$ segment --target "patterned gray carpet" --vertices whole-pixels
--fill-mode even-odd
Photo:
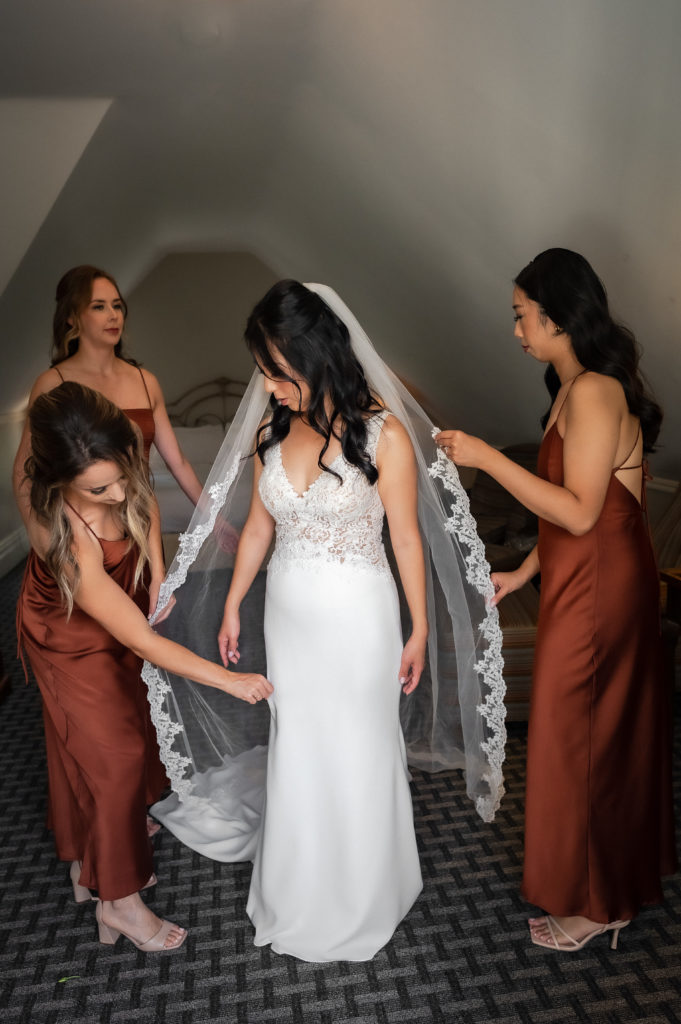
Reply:
[[[601,936],[579,953],[558,955],[531,946],[525,921],[531,909],[517,895],[521,871],[525,733],[520,725],[511,730],[506,768],[507,794],[495,823],[486,826],[476,818],[457,773],[414,777],[413,795],[425,890],[386,948],[367,964],[311,965],[255,947],[245,908],[251,866],[217,864],[194,854],[163,830],[155,840],[158,886],[148,894],[149,904],[191,929],[183,949],[171,955],[144,955],[123,939],[113,948],[98,945],[93,904],[74,905],[65,866],[55,861],[50,835],[44,830],[45,778],[40,705],[36,687],[25,687],[14,654],[13,616],[20,577],[18,570],[0,582],[0,644],[14,684],[0,708],[0,757],[2,844],[0,856],[0,1001],[3,1022],[50,1024],[75,1021],[129,1024],[140,1022],[254,1024],[345,1024],[533,1022],[608,1024],[627,1021],[681,1022],[681,878],[667,880],[665,905],[649,908],[622,935],[615,953]],[[677,714],[677,807],[681,796],[681,723]]]

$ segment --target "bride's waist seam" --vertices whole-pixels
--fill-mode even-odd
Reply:
[[[329,569],[335,569],[366,573],[370,575],[393,578],[386,558],[376,563],[361,557],[349,555],[342,558],[333,557],[323,553],[304,555],[285,555],[275,551],[268,565],[268,574],[272,575],[278,572],[291,571],[320,572]]]

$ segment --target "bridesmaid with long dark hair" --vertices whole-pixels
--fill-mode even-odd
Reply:
[[[662,419],[661,409],[647,391],[638,368],[638,351],[632,333],[612,319],[603,285],[585,258],[568,249],[550,249],[536,257],[516,278],[513,299],[515,334],[527,354],[549,365],[546,376],[553,403],[544,423],[546,428],[534,476],[482,441],[457,430],[441,432],[435,440],[455,463],[485,470],[539,517],[539,543],[515,572],[493,574],[497,602],[541,572],[541,591],[529,726],[523,895],[549,914],[529,921],[532,942],[554,950],[575,951],[601,933],[610,932],[614,949],[619,933],[645,904],[662,901],[661,877],[677,870],[672,811],[670,702],[662,666],[658,582],[645,511],[645,454],[653,450]]]

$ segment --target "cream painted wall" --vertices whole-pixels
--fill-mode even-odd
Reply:
[[[130,309],[126,334],[126,342],[129,352],[157,376],[167,400],[171,401],[193,386],[218,376],[226,376],[248,381],[253,371],[252,360],[242,340],[246,319],[252,308],[279,276],[256,257],[247,253],[177,253],[164,257],[126,297]]]
[[[22,429],[23,417],[19,415],[6,415],[0,415],[0,577],[13,568],[27,552],[28,546],[21,520],[13,498],[11,487],[11,476],[14,457],[19,441]]]
[[[0,256],[0,294],[4,289],[27,250],[111,104],[111,100],[47,98],[0,99],[0,136],[3,146],[3,158],[0,178],[2,195],[12,198],[0,204],[0,236],[3,240]]]

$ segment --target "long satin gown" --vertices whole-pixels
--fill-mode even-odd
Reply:
[[[146,688],[140,681],[141,661],[76,605],[68,621],[56,583],[41,558],[30,552],[17,609],[17,633],[20,647],[26,652],[42,694],[49,784],[48,825],[53,829],[58,857],[64,861],[82,860],[81,884],[97,890],[103,900],[117,899],[142,889],[153,871],[151,847],[146,830],[146,806],[158,799],[167,782],[149,717]],[[133,586],[137,551],[126,541],[101,541],[105,569],[146,615],[149,606],[146,585]]]
[[[151,400],[141,367],[137,367],[148,403],[146,407],[125,408],[120,410],[139,428],[142,437],[144,458],[148,463],[151,449],[155,436],[155,425]],[[167,786],[168,781],[165,775],[165,770],[161,767],[160,755],[154,727],[151,720],[150,710],[146,696],[146,688],[140,679],[140,685],[145,696],[144,708],[145,726],[149,739],[147,754],[148,760],[147,771],[153,777],[160,777],[161,770]],[[64,379],[58,364],[53,367],[63,383]]]
[[[658,577],[644,513],[637,500],[613,473],[600,517],[588,534],[577,536],[540,518],[538,549],[541,573],[541,595],[529,724],[523,895],[530,902],[557,916],[579,915],[601,923],[633,917],[643,905],[662,900],[661,877],[676,870],[671,782],[671,704],[662,664]],[[557,485],[563,484],[563,442],[554,423],[543,440],[538,459],[538,475]],[[629,470],[643,477],[642,467]]]
[[[422,888],[399,707],[399,670],[402,647],[398,597],[380,537],[384,512],[376,486],[371,486],[361,472],[339,456],[331,466],[343,477],[343,483],[326,471],[303,494],[299,496],[287,479],[278,444],[268,451],[260,482],[260,496],[276,522],[276,546],[268,568],[265,608],[265,634],[268,676],[273,686],[265,803],[247,907],[256,930],[254,942],[308,961],[369,960],[388,941]],[[372,461],[384,416],[380,413],[368,422],[368,450]]]

